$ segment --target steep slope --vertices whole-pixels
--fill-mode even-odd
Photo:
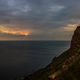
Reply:
[[[49,76],[49,78],[55,80],[57,79],[57,80],[60,80],[60,79],[66,80],[66,77],[60,77],[60,76],[63,76],[63,74],[65,74],[64,76],[66,76],[67,75],[67,78],[68,78],[67,80],[69,79],[70,76],[73,77],[72,80],[76,80],[76,79],[78,80],[78,79],[73,77],[73,73],[70,71],[74,67],[75,69],[74,70],[79,69],[79,68],[75,68],[75,67],[80,66],[79,64],[77,66],[76,63],[80,61],[80,26],[78,26],[74,33],[73,37],[72,38],[70,49],[68,50],[67,55],[66,55],[67,57],[65,59],[62,63],[60,63],[61,65],[59,69],[56,71],[52,75]],[[57,67],[57,66],[56,66]],[[75,67],[74,67],[75,66]],[[78,70],[77,70],[78,71]],[[68,71],[68,72],[67,72]],[[69,74],[70,74],[70,75]],[[69,75],[69,76],[68,76]],[[71,79],[70,80],[71,80]]]
[[[26,77],[23,78],[25,79],[16,79],[19,80],[80,80],[80,75],[79,77],[80,73],[80,26],[78,26],[76,30],[75,29],[74,34],[71,41],[70,49],[61,54],[59,57],[55,57],[51,63],[46,67],[45,68],[38,71]]]

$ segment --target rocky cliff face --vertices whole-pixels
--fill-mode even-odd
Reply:
[[[80,76],[79,78],[80,72],[80,26],[78,26],[76,30],[75,29],[74,34],[71,41],[70,49],[69,49],[63,53],[58,57],[55,57],[51,63],[46,67],[45,68],[38,71],[26,77],[23,78],[25,79],[19,79],[22,80],[80,80]]]
[[[66,78],[65,77],[63,77],[63,74],[65,74],[64,76],[68,74],[66,74],[67,73],[67,71],[70,73],[70,75],[72,75],[72,80],[79,80],[77,78],[76,79],[75,78],[73,78],[73,74],[71,72],[69,72],[69,69],[71,68],[71,66],[73,66],[78,61],[79,62],[80,61],[80,26],[77,27],[77,29],[74,31],[74,35],[72,36],[71,45],[70,45],[70,49],[63,53],[62,55],[64,55],[66,53],[66,55],[64,56],[65,58],[63,62],[59,63],[59,65],[58,66],[61,65],[60,68],[54,72],[53,72],[53,74],[51,74],[49,77],[51,80],[66,80]],[[57,59],[59,59],[60,56]],[[79,64],[78,66],[80,66]],[[68,76],[67,77],[68,78]],[[66,56],[66,57],[65,57]],[[57,66],[56,66],[57,67]]]
[[[80,26],[78,26],[76,30],[75,29],[74,34],[71,41],[71,47],[69,48],[73,49],[76,48],[80,48]]]

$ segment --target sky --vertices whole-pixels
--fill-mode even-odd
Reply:
[[[0,40],[70,40],[74,30],[75,30],[77,25],[79,25],[80,21],[80,0],[0,0]]]

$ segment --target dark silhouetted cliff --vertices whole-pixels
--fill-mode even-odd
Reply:
[[[80,80],[80,27],[79,25],[75,31],[74,30],[74,35],[72,37],[70,48],[59,56],[54,58],[50,64],[46,67],[45,68],[38,71],[26,77],[23,78],[25,79],[19,79],[22,80]]]

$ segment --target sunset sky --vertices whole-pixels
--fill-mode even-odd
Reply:
[[[80,0],[0,0],[0,40],[70,40],[74,30],[75,30],[77,25],[79,25],[80,21]]]

